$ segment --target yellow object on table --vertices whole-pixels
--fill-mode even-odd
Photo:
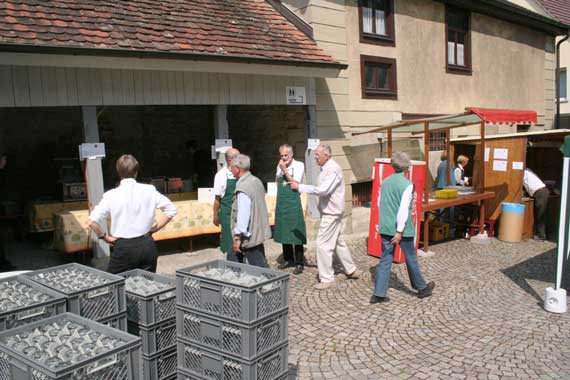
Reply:
[[[221,229],[213,224],[213,204],[194,200],[173,202],[177,208],[177,214],[164,228],[152,235],[155,240],[164,240],[208,234],[220,233]],[[85,251],[90,248],[88,223],[88,210],[79,210],[59,213],[55,215],[55,222],[54,245],[57,250],[67,253]],[[274,225],[275,215],[276,196],[265,195],[270,225]],[[301,197],[303,209],[306,209],[307,201],[307,195],[302,193]],[[162,211],[156,209],[155,220],[159,219],[162,215]]]
[[[59,202],[51,201],[49,202],[34,202],[29,205],[28,210],[28,216],[30,228],[30,232],[46,232],[54,230],[54,215],[60,213],[68,211],[87,209],[87,201]]]
[[[443,199],[448,199],[457,197],[458,193],[458,190],[456,189],[439,189],[441,190],[436,190],[436,198]]]

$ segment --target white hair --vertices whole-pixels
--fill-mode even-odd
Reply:
[[[329,157],[333,156],[332,155],[332,150],[329,144],[322,143],[317,147],[319,148]]]
[[[238,154],[232,161],[232,166],[245,170],[250,170],[250,157],[244,154]]]
[[[395,171],[398,172],[402,172],[407,170],[410,166],[410,158],[405,152],[397,151],[392,154],[391,164]]]

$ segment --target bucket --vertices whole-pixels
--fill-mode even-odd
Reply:
[[[511,203],[502,203],[502,209],[498,239],[503,241],[510,242],[521,242],[524,220],[525,207],[523,204]]]

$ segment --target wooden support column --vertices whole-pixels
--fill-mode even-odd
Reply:
[[[392,128],[388,129],[388,158],[391,158],[393,152],[392,151],[392,139],[393,137],[392,132]]]
[[[446,186],[449,186],[451,183],[451,171],[454,166],[454,162],[452,158],[451,156],[450,158],[450,147],[451,129],[447,129],[446,132],[446,155],[447,159],[446,172]]]
[[[89,212],[99,203],[103,196],[104,191],[104,187],[101,158],[95,159],[87,159],[85,162],[85,176],[88,199]],[[84,142],[89,143],[96,143],[100,142],[97,119],[96,106],[82,106],[83,130]],[[110,255],[110,250],[108,244],[98,238],[94,232],[91,232],[91,239],[93,255],[96,258]],[[108,229],[105,221],[101,226],[105,231]]]
[[[305,183],[315,185],[318,183],[319,168],[313,156],[314,152],[306,147],[305,154]],[[306,115],[305,119],[306,123],[306,138],[318,138],[317,130],[316,115],[316,105],[308,105],[306,108]],[[317,207],[318,198],[314,196],[307,196],[307,203],[309,215],[314,218],[319,218],[320,214]]]
[[[229,139],[229,125],[227,119],[227,113],[228,105],[216,105],[214,111],[214,123],[215,139]],[[217,157],[217,170],[221,169],[225,164],[225,153],[220,153]]]
[[[429,122],[425,120],[424,125],[424,161],[426,162],[425,177],[424,189],[424,193],[423,202],[427,202],[429,198],[429,184],[428,177],[430,172],[429,171]]]
[[[485,146],[485,123],[486,122],[482,121],[480,127],[481,142],[480,143],[480,176],[479,183],[480,191],[485,191]],[[479,233],[482,234],[484,230],[485,226],[485,202],[483,199],[480,203],[480,218]]]

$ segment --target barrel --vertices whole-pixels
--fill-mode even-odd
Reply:
[[[519,242],[521,241],[524,222],[525,206],[524,204],[512,203],[506,203],[502,203],[502,211],[500,220],[499,239],[506,242]]]

